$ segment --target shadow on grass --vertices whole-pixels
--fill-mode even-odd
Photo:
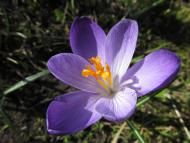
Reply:
[[[165,1],[165,2],[157,6],[150,9],[138,17],[138,19],[142,25],[141,26],[147,29],[151,29],[154,34],[158,35],[162,38],[170,41],[176,44],[176,45],[187,44],[185,45],[190,45],[190,23],[184,23],[176,18],[176,17],[175,13],[170,13],[174,11],[176,11],[175,10],[174,6],[172,6],[170,1]],[[171,12],[166,12],[169,11]]]
[[[155,106],[150,107],[156,109],[152,109],[152,110],[156,111],[155,110],[159,109],[159,113],[156,113],[150,112],[151,109],[149,109],[148,108],[149,112],[148,114],[147,111],[141,112],[143,111],[138,110],[137,114],[133,117],[134,121],[142,125],[142,127],[146,127],[148,130],[153,132],[153,138],[158,136],[158,134],[161,134],[167,138],[169,138],[172,142],[176,142],[176,136],[179,140],[183,140],[187,139],[186,136],[183,126],[180,122],[180,120],[177,116],[174,109],[172,108],[172,104],[170,100],[165,101],[167,102],[158,102],[156,101],[151,104]],[[189,122],[189,118],[187,116],[183,116],[183,113],[181,112],[183,120],[184,120],[186,126],[188,127],[190,126]],[[173,100],[173,101],[179,110],[182,109],[181,104],[179,103],[175,100]],[[163,114],[158,114],[161,112]]]

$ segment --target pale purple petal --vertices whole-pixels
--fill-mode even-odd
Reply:
[[[137,96],[134,90],[127,88],[126,88],[117,92],[116,95],[112,96],[102,97],[99,101],[96,107],[96,110],[106,119],[110,121],[119,122],[124,120],[130,117],[133,113],[134,112],[137,100]]]
[[[123,82],[129,83],[131,83],[125,86],[129,86],[137,91],[138,91],[138,96],[141,96],[153,91],[157,90],[162,88],[171,82],[176,76],[179,70],[180,66],[180,59],[173,53],[167,50],[162,49],[157,51],[156,51],[148,55],[142,60],[136,64],[132,66],[123,78]]]
[[[98,55],[104,62],[105,54],[105,42],[106,36],[103,30],[94,22],[90,19],[86,17],[83,17],[79,18],[75,18],[75,19],[71,27],[70,36],[70,42],[72,50],[74,54],[77,54],[87,59],[91,58],[92,56],[96,56]]]
[[[97,84],[94,78],[90,77],[87,78],[82,76],[82,70],[86,68],[86,66],[90,64],[90,63],[83,58],[77,55],[69,53],[60,53],[62,54],[58,54],[50,58],[47,65],[50,72],[57,78],[63,82],[67,84],[82,90],[85,91],[93,92],[97,92]]]
[[[111,67],[111,71],[113,75],[113,77],[117,77],[120,78],[126,71],[131,61],[136,45],[138,34],[138,26],[136,21],[128,19],[124,19],[119,22],[114,26],[113,27],[108,34],[106,41],[106,61]]]
[[[48,108],[46,116],[47,129],[50,134],[69,134],[82,130],[98,121],[101,117],[101,115],[97,112],[95,110],[96,103],[99,98],[99,96],[95,94],[81,91],[77,91],[77,92],[70,93],[63,95],[59,96],[58,98],[51,102]]]

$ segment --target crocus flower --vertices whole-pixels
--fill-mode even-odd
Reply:
[[[113,122],[120,122],[129,118],[134,112],[138,97],[142,96],[159,89],[169,84],[174,78],[179,70],[180,62],[179,58],[173,53],[167,50],[162,49],[151,53],[128,69],[130,63],[136,46],[138,31],[138,26],[136,21],[129,19],[123,19],[113,26],[107,35],[104,32],[97,24],[87,17],[82,17],[80,18],[76,18],[72,24],[70,34],[70,43],[73,53],[60,53],[50,58],[47,65],[50,72],[59,80],[80,90],[73,92],[61,95],[51,102],[48,108],[46,117],[47,129],[50,134],[70,134],[82,130],[103,118]]]

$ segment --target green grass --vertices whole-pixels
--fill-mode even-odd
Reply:
[[[189,77],[190,69],[190,15],[189,11],[190,7],[190,3],[181,1],[172,1],[152,0],[144,1],[122,0],[114,1],[116,0],[100,1],[90,0],[76,1],[72,0],[64,1],[38,1],[34,0],[22,1],[9,0],[11,1],[0,1],[0,72],[1,70],[0,79],[0,102],[0,142],[5,143],[17,142],[22,143],[27,142],[32,143],[36,142],[45,143],[49,142],[56,143],[81,143],[123,142],[154,142],[161,143],[165,142],[170,143],[174,142],[185,143],[189,142],[188,132],[186,131],[190,126],[189,118],[190,116],[190,75]],[[75,16],[82,16],[84,15],[89,16],[95,20],[103,27],[106,32],[117,22],[124,17],[132,18],[137,20],[140,28],[140,30],[136,52],[132,63],[135,63],[141,59],[147,54],[161,48],[165,48],[175,52],[180,57],[182,62],[180,71],[175,81],[168,87],[160,92],[143,97],[138,100],[136,113],[128,122],[117,124],[103,120],[85,130],[72,135],[62,136],[56,136],[48,135],[46,131],[45,120],[45,115],[48,104],[55,97],[61,94],[69,92],[74,89],[61,83],[48,73],[46,69],[46,63],[48,59],[56,53],[65,52],[71,52],[69,42],[69,32],[71,24]]]

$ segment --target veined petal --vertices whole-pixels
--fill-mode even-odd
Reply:
[[[130,117],[133,113],[134,112],[137,100],[137,96],[134,90],[127,88],[120,90],[116,95],[115,95],[111,97],[102,97],[99,101],[96,107],[96,110],[106,119],[110,121],[119,122],[124,120]]]
[[[114,26],[113,27],[108,34],[106,41],[106,61],[111,67],[111,71],[113,75],[113,77],[117,77],[120,79],[125,73],[131,61],[133,54],[135,50],[138,34],[138,26],[136,21],[128,19],[124,19],[119,22]]]
[[[138,96],[141,96],[153,91],[157,90],[162,88],[171,82],[176,76],[179,70],[180,66],[180,59],[173,53],[167,50],[162,49],[154,52],[148,55],[142,60],[136,64],[131,67],[126,73],[124,76],[122,81],[125,83],[125,82],[131,80],[132,82],[128,85],[125,86],[129,86],[134,89],[138,92]]]
[[[92,92],[96,93],[97,91],[97,84],[94,78],[90,77],[87,78],[82,76],[82,70],[86,68],[86,66],[90,64],[90,63],[83,58],[77,55],[69,53],[60,53],[50,58],[47,65],[50,72],[57,78],[63,82],[67,84],[87,92]]]
[[[78,18],[75,18],[75,19],[71,27],[70,36],[70,42],[72,50],[74,54],[77,54],[87,59],[91,58],[93,56],[99,56],[104,62],[105,54],[105,42],[106,36],[104,32],[101,28],[100,26],[99,26],[94,22],[90,19],[86,17],[82,17]]]
[[[62,95],[58,97],[53,101],[50,104],[47,111],[46,117],[47,129],[50,134],[70,134],[81,130],[100,120],[101,116],[95,109],[96,103],[99,97],[95,94],[81,91],[77,91],[77,92],[70,93]]]

